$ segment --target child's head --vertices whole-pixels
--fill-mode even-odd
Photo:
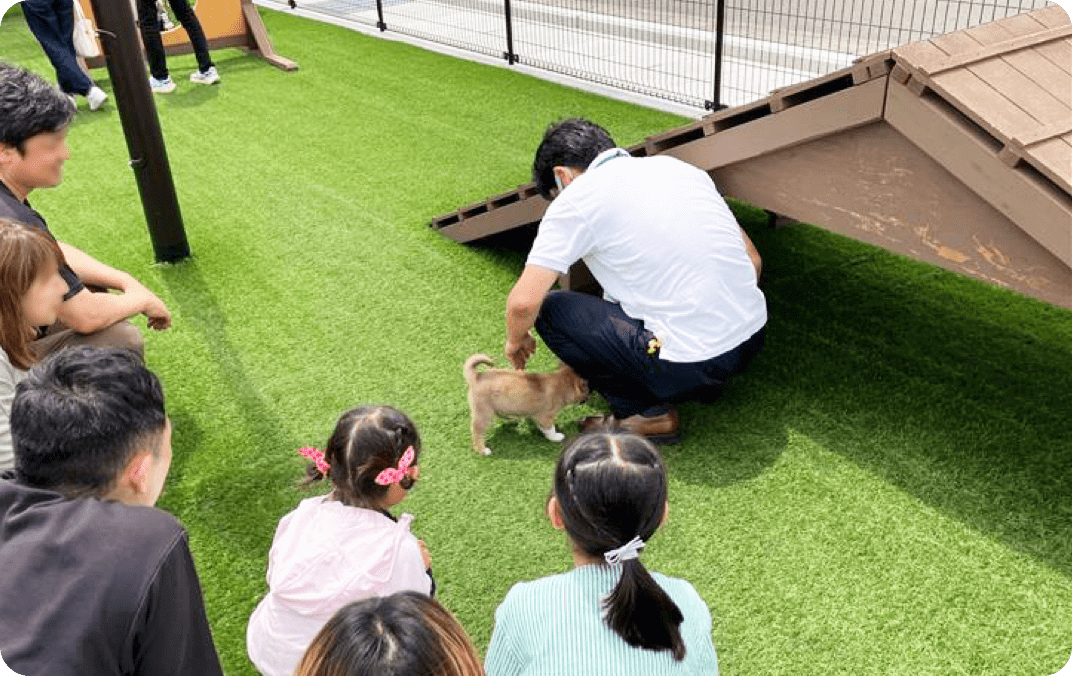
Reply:
[[[335,497],[345,504],[357,507],[378,508],[383,506],[395,484],[408,491],[416,479],[421,444],[419,435],[414,424],[405,414],[390,406],[361,406],[348,411],[340,418],[323,454],[323,463],[311,463],[306,471],[309,481],[316,481],[327,477],[332,481]],[[407,457],[411,448],[411,458]]]
[[[34,326],[54,323],[68,286],[59,275],[58,269],[64,258],[59,246],[48,233],[34,227],[0,218],[0,345],[14,366],[25,370],[36,361],[30,347]]]
[[[170,428],[165,412],[161,384],[132,351],[79,347],[61,350],[33,368],[26,379],[18,384],[11,412],[11,421],[18,481],[29,486],[56,491],[68,497],[96,497],[136,504],[154,504],[162,489],[171,460]]]
[[[381,676],[482,676],[484,671],[468,636],[452,615],[432,598],[412,591],[406,591],[383,597],[373,597],[345,605],[327,622],[309,646],[294,676],[362,676],[366,674]]]
[[[598,557],[609,564],[622,566],[622,574],[618,584],[604,603],[607,625],[631,645],[652,650],[670,650],[677,661],[684,658],[685,648],[678,628],[683,618],[680,610],[649,574],[639,559],[639,552],[666,518],[668,491],[665,465],[657,449],[643,437],[624,432],[596,432],[578,437],[565,449],[556,466],[552,500],[549,508],[561,521],[561,525],[579,550],[591,557]]]

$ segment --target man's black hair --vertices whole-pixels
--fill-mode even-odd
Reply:
[[[162,388],[158,378],[145,367],[138,355],[126,350],[79,347],[60,351],[31,369],[26,379],[18,384],[11,412],[11,427],[15,450],[17,480],[25,485],[57,491],[69,497],[90,496],[101,497],[109,492],[129,460],[163,431],[166,421]]]
[[[569,167],[584,172],[598,154],[617,146],[606,130],[592,122],[579,118],[574,118],[551,125],[545,133],[542,141],[537,150],[533,166],[533,179],[541,195],[550,200],[556,185],[553,168],[557,166]]]
[[[57,131],[67,126],[75,115],[75,106],[65,94],[39,76],[22,67],[0,61],[0,143],[14,148],[21,154],[25,152],[25,142],[38,134]]]

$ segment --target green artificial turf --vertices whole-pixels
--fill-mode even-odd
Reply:
[[[403,506],[431,550],[441,599],[486,650],[496,607],[512,583],[566,570],[571,562],[566,544],[541,515],[558,448],[527,423],[502,423],[490,435],[493,457],[477,457],[468,450],[468,416],[460,365],[478,350],[502,358],[504,300],[524,261],[518,252],[460,246],[428,229],[431,218],[527,181],[533,150],[549,121],[579,114],[604,124],[623,146],[682,123],[680,118],[268,10],[263,15],[277,50],[302,66],[288,74],[232,49],[215,53],[223,83],[210,89],[189,84],[192,55],[169,59],[179,90],[156,100],[194,258],[174,266],[155,266],[114,100],[98,113],[80,112],[70,135],[72,154],[62,187],[31,196],[59,237],[140,278],[161,295],[175,314],[172,330],[146,336],[148,363],[163,379],[175,428],[175,458],[162,506],[188,527],[220,655],[231,676],[255,674],[243,649],[247,617],[265,590],[266,557],[276,523],[306,495],[293,487],[304,466],[295,449],[324,443],[340,411],[360,403],[392,403],[412,415],[424,437],[422,482]],[[763,256],[770,319],[767,349],[717,403],[683,405],[684,441],[665,451],[671,474],[671,518],[643,556],[649,567],[690,580],[710,605],[723,675],[820,676],[843,674],[1048,676],[1067,662],[1072,642],[1072,313],[802,225],[769,230],[762,211],[733,205]],[[0,55],[54,77],[16,8],[2,19]],[[578,415],[605,406],[598,400],[561,414],[567,432]],[[532,366],[550,370],[553,357],[541,346]]]

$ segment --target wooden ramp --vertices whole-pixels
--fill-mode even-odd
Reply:
[[[628,148],[634,156],[669,154],[708,171],[723,193],[788,218],[805,222],[1072,309],[1072,23],[1063,8],[1051,7],[865,57],[850,68],[774,93],[756,103],[716,113]],[[548,205],[531,184],[436,218],[432,226],[458,242],[474,242],[520,229],[531,231]],[[577,289],[591,279],[580,264],[563,283]]]

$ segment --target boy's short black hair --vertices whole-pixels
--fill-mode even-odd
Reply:
[[[75,106],[65,94],[39,76],[24,68],[0,61],[0,143],[14,148],[21,154],[25,152],[25,142],[38,134],[57,131],[69,125],[75,114]]]
[[[554,166],[563,166],[585,171],[590,164],[599,154],[617,146],[606,130],[592,122],[581,118],[573,118],[552,125],[548,128],[536,153],[533,168],[533,179],[541,195],[549,200],[556,185],[553,170]]]
[[[57,491],[69,497],[90,496],[101,497],[109,492],[130,459],[165,428],[166,422],[162,387],[158,378],[147,369],[135,353],[125,350],[79,347],[60,351],[32,368],[26,379],[18,384],[11,412],[11,427],[15,450],[17,480],[25,485]]]

